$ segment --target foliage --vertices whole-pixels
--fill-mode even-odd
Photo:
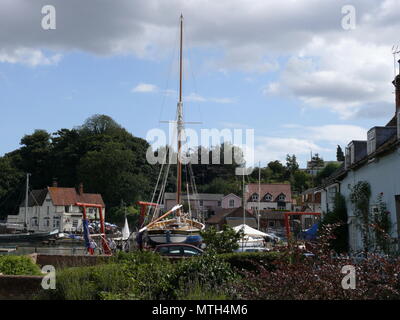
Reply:
[[[267,270],[273,270],[276,268],[275,263],[281,256],[281,253],[277,252],[240,252],[238,253],[227,253],[219,255],[220,258],[230,264],[230,265],[234,270],[243,271],[252,271],[256,272],[259,266],[263,266]]]
[[[341,162],[345,161],[345,157],[342,149],[340,145],[339,146],[338,144],[337,149],[336,155],[337,161],[341,161]]]
[[[210,251],[202,255],[188,259],[184,259],[178,263],[172,286],[181,288],[186,286],[190,283],[196,282],[207,285],[211,288],[216,288],[222,285],[226,282],[235,279],[235,274],[230,267],[231,266],[212,251]]]
[[[391,228],[390,212],[387,209],[386,203],[383,200],[383,193],[378,195],[377,204],[377,210],[373,216],[373,225],[375,236],[375,240],[377,247],[385,253],[389,254],[391,250],[390,236],[389,236]]]
[[[334,205],[333,210],[327,213],[324,217],[320,226],[337,224],[337,227],[333,231],[333,239],[330,239],[329,243],[331,247],[335,252],[340,253],[344,253],[348,252],[348,240],[349,238],[347,221],[348,219],[347,213],[346,202],[344,196],[339,193],[337,193],[334,200]]]
[[[112,264],[106,264],[88,267],[76,267],[63,269],[57,273],[57,284],[55,290],[42,290],[37,298],[39,299],[62,300],[96,300],[101,298],[103,292],[112,293],[117,293],[124,292],[131,288],[132,284],[128,276],[124,271],[119,264],[110,263]]]
[[[260,265],[258,272],[243,272],[243,281],[230,283],[227,289],[234,299],[256,299],[269,300],[273,299],[284,300],[309,300],[388,299],[400,299],[400,259],[384,257],[373,254],[367,254],[365,259],[361,261],[356,261],[349,257],[333,255],[329,247],[329,241],[333,229],[329,227],[324,227],[319,243],[309,250],[316,256],[314,257],[305,257],[300,249],[293,247],[289,249],[285,248],[282,253],[282,258],[275,261],[276,269],[270,270]],[[351,265],[355,266],[356,284],[355,289],[344,289],[341,284],[346,274],[341,273],[344,265]],[[291,263],[287,263],[289,255]]]
[[[148,164],[146,160],[146,152],[149,145],[145,140],[133,136],[108,116],[102,115],[94,115],[81,126],[73,129],[61,129],[52,134],[42,130],[37,130],[32,134],[24,136],[21,140],[22,147],[0,158],[0,167],[2,174],[0,178],[0,212],[7,214],[15,212],[23,196],[25,172],[31,173],[30,182],[31,189],[39,189],[51,185],[53,180],[57,180],[59,186],[66,187],[76,187],[82,182],[84,186],[84,191],[90,193],[101,193],[109,211],[118,206],[122,200],[129,206],[139,199],[148,200],[157,176],[158,166]],[[111,222],[113,217],[109,215]]]
[[[355,215],[358,219],[358,225],[361,231],[363,240],[364,251],[368,252],[370,248],[371,244],[370,233],[370,224],[371,220],[370,213],[370,205],[371,189],[369,183],[365,181],[360,181],[352,187],[350,195],[350,200],[353,205],[353,211]]]
[[[317,186],[323,183],[323,180],[327,178],[332,175],[332,173],[338,169],[340,165],[341,164],[331,163],[330,163],[326,166],[317,174],[315,182]]]
[[[222,230],[219,233],[213,226],[201,232],[201,234],[203,241],[206,245],[207,250],[212,250],[218,253],[228,253],[233,251],[239,248],[238,242],[243,236],[243,231],[237,232],[227,225],[224,225]]]
[[[40,267],[34,263],[29,257],[25,256],[5,256],[0,255],[0,274],[11,275],[41,275]]]

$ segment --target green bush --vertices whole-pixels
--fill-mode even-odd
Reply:
[[[242,252],[238,253],[231,253],[223,254],[219,255],[220,259],[228,263],[234,270],[243,271],[256,271],[258,268],[258,266],[262,266],[266,269],[271,271],[276,269],[275,263],[278,259],[282,257],[282,254],[278,252]]]
[[[118,293],[129,290],[132,284],[129,278],[124,272],[120,265],[116,264],[106,264],[90,267],[76,267],[64,269],[57,273],[56,284],[56,290],[45,290],[40,293],[38,297],[40,299],[73,300],[94,300],[101,299],[104,292],[113,293]]]
[[[7,275],[41,275],[40,267],[34,263],[29,257],[25,256],[0,256],[0,273]]]
[[[203,241],[206,245],[206,249],[207,251],[211,250],[217,253],[229,253],[239,248],[238,242],[243,236],[243,231],[236,232],[234,229],[227,225],[223,225],[223,229],[221,231],[217,231],[217,228],[211,227],[201,232],[201,234]]]

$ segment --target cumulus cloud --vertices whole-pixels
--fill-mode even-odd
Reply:
[[[39,65],[56,65],[60,60],[62,56],[61,54],[57,54],[46,56],[41,50],[21,47],[22,48],[16,48],[12,50],[0,49],[0,62],[15,63],[19,63],[30,66],[35,67]]]
[[[265,163],[276,160],[284,161],[287,154],[294,154],[298,157],[309,155],[311,150],[314,152],[327,152],[332,150],[320,146],[311,140],[307,139],[293,138],[269,137],[264,136],[262,137],[257,137],[256,139],[254,151],[255,162],[257,163],[260,161],[263,163]]]
[[[305,126],[293,124],[287,124],[282,126],[287,129],[293,129],[288,134],[294,134],[298,137],[306,139],[310,139],[311,141],[318,142],[331,143],[335,145],[338,144],[346,144],[352,140],[367,140],[367,129],[359,126],[352,125],[336,124],[317,126]]]
[[[344,30],[341,25],[342,7],[348,4],[347,0],[324,1],[316,0],[252,0],[189,1],[179,0],[135,0],[121,0],[117,3],[101,0],[86,1],[72,0],[3,0],[0,5],[0,61],[33,65],[48,65],[57,62],[61,56],[46,56],[43,52],[54,52],[60,54],[71,51],[83,51],[98,55],[120,55],[131,54],[144,59],[161,59],[172,47],[177,38],[178,16],[183,11],[186,20],[184,33],[186,47],[211,49],[213,54],[201,62],[206,66],[225,72],[232,70],[250,74],[279,73],[278,79],[266,85],[265,94],[291,95],[299,99],[305,107],[326,108],[346,119],[357,117],[371,117],[377,115],[380,107],[393,102],[392,89],[390,82],[393,72],[390,48],[398,38],[398,31],[400,27],[400,2],[396,0],[354,0],[350,3],[356,8],[357,23],[355,30]],[[56,8],[57,30],[44,31],[41,27],[41,7],[51,4]]]
[[[156,85],[144,83],[140,83],[130,90],[133,92],[148,93],[154,92],[158,91],[158,87]]]

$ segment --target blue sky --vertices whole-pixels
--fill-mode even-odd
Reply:
[[[40,128],[50,132],[79,125],[95,113],[108,114],[133,134],[144,138],[151,128],[168,128],[158,120],[172,120],[175,114],[178,65],[176,33],[180,11],[186,12],[184,106],[186,120],[204,122],[192,128],[253,128],[255,132],[255,161],[284,160],[286,153],[295,153],[303,166],[310,155],[310,151],[317,152],[327,160],[335,160],[337,143],[343,147],[352,139],[366,139],[366,130],[375,125],[384,125],[394,113],[393,87],[390,82],[393,77],[393,58],[389,49],[395,38],[395,20],[393,15],[398,6],[394,1],[374,2],[368,3],[355,1],[359,24],[354,31],[345,31],[340,26],[342,1],[332,1],[328,9],[311,0],[314,9],[322,18],[309,25],[304,20],[310,4],[304,2],[302,9],[283,7],[275,0],[269,6],[260,1],[253,1],[254,9],[250,11],[243,1],[224,2],[226,7],[210,3],[210,9],[204,8],[200,2],[171,1],[167,13],[162,1],[151,1],[152,15],[143,1],[121,1],[110,16],[104,16],[109,8],[101,0],[93,13],[93,20],[104,21],[99,30],[88,26],[82,33],[76,26],[89,24],[85,17],[75,17],[75,25],[65,22],[73,10],[60,1],[51,1],[57,10],[57,29],[49,31],[34,27],[40,16],[41,0],[34,4],[22,1],[5,1],[0,4],[0,28],[16,31],[12,33],[0,32],[0,132],[1,138],[0,155],[18,148],[21,137]],[[24,17],[7,20],[8,12],[24,7]],[[221,22],[221,11],[230,7],[234,12]],[[269,35],[254,35],[254,30],[270,30]],[[285,25],[290,16],[300,20]],[[277,11],[281,12],[281,19],[272,16]],[[143,13],[135,18],[138,10]],[[132,18],[127,9],[132,9]]]

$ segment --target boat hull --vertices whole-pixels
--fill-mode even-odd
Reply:
[[[171,230],[154,230],[147,233],[147,238],[150,244],[155,245],[170,243],[187,243],[197,245],[202,242],[202,238],[198,232],[186,232]]]
[[[58,234],[58,230],[50,232],[33,233],[15,234],[6,234],[0,235],[0,243],[9,242],[31,242],[49,240],[47,239],[53,238]]]

